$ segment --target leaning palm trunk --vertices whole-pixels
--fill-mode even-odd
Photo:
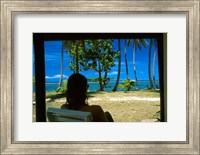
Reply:
[[[148,88],[152,89],[153,88],[153,84],[151,76],[151,58],[152,46],[152,42],[153,44],[152,39],[150,39],[150,46],[149,50],[148,63],[148,73],[150,85],[150,87]]]
[[[135,86],[135,90],[139,90],[138,83],[137,75],[136,70],[135,57],[135,49],[133,52],[133,62],[134,70],[135,82],[136,80]]]
[[[152,76],[154,84],[156,89],[158,89],[158,86],[155,78],[155,74],[154,71],[155,67],[156,53],[156,48],[155,46],[154,53],[153,61],[152,68]]]
[[[118,48],[119,52],[118,65],[118,73],[116,83],[112,91],[117,91],[118,86],[120,78],[121,64],[121,52],[120,39],[118,39]]]
[[[126,71],[126,79],[129,80],[128,66],[127,58],[126,45],[126,39],[125,39],[124,52],[125,59]]]
[[[137,49],[138,47],[141,51],[141,45],[143,45],[146,49],[147,43],[145,40],[146,39],[128,39],[128,46],[132,45],[131,44],[132,41],[133,43],[133,64],[134,70],[133,71],[135,78],[135,90],[139,90],[138,83],[137,74],[136,70],[135,55]]]
[[[60,74],[60,79],[58,87],[56,91],[58,92],[60,89],[62,85],[63,81],[63,73],[64,59],[64,44],[62,41],[62,46],[61,57],[61,61]]]

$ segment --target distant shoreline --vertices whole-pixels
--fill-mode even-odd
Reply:
[[[56,81],[51,82],[48,81],[44,83],[55,84],[59,84],[59,80],[58,82]],[[148,82],[150,80],[138,80],[138,82]],[[125,79],[123,80],[119,80],[122,81],[127,80]],[[159,82],[159,80],[156,80],[156,82]],[[112,81],[117,81],[115,80],[109,80]],[[87,81],[90,82],[94,82],[92,81]],[[97,81],[97,83],[98,83],[98,82]]]
[[[51,82],[46,82],[45,85],[46,92],[55,92],[57,89],[59,85],[59,82],[56,82],[52,81],[54,82],[49,81]],[[99,85],[99,83],[97,82],[92,82],[88,81],[89,86],[89,90],[90,92],[94,92],[98,91]],[[139,80],[138,82],[140,91],[141,90],[145,90],[149,88],[146,86],[149,86],[149,81],[147,80]],[[114,88],[116,82],[117,81],[113,80],[109,82],[106,88],[104,88],[105,93],[106,92],[108,91],[108,92],[112,91],[113,87]],[[117,91],[124,91],[124,89],[120,88],[119,87]],[[35,91],[35,84],[33,88],[33,94]],[[120,79],[119,84],[123,82],[123,80],[121,80]],[[157,82],[159,86],[159,81],[157,81]]]

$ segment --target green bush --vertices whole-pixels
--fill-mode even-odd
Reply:
[[[67,90],[67,80],[68,79],[64,80],[62,86],[57,88],[56,92],[65,93]]]
[[[157,122],[160,122],[161,120],[161,115],[160,111],[159,111],[155,113],[153,117],[153,118],[157,119]]]
[[[135,84],[135,80],[131,80],[127,79],[129,80],[125,80],[119,85],[119,89],[120,88],[124,89],[124,92],[131,90],[133,86],[134,88]]]

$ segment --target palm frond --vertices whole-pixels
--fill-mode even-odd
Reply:
[[[131,45],[132,41],[132,39],[128,39],[128,43],[127,43],[129,47]]]
[[[148,43],[145,39],[141,39],[141,41],[142,45],[146,48],[148,44]]]

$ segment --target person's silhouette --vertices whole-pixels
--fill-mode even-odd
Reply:
[[[91,112],[93,117],[93,121],[96,122],[112,122],[114,121],[112,117],[109,112],[105,112],[105,114],[103,110],[99,105],[93,105],[89,106],[87,101],[87,90],[89,86],[87,82],[87,81],[86,77],[80,74],[76,73],[77,74],[72,74],[69,78],[67,82],[66,101],[67,99],[66,104],[64,104],[60,107],[64,109],[69,109],[82,111]]]

